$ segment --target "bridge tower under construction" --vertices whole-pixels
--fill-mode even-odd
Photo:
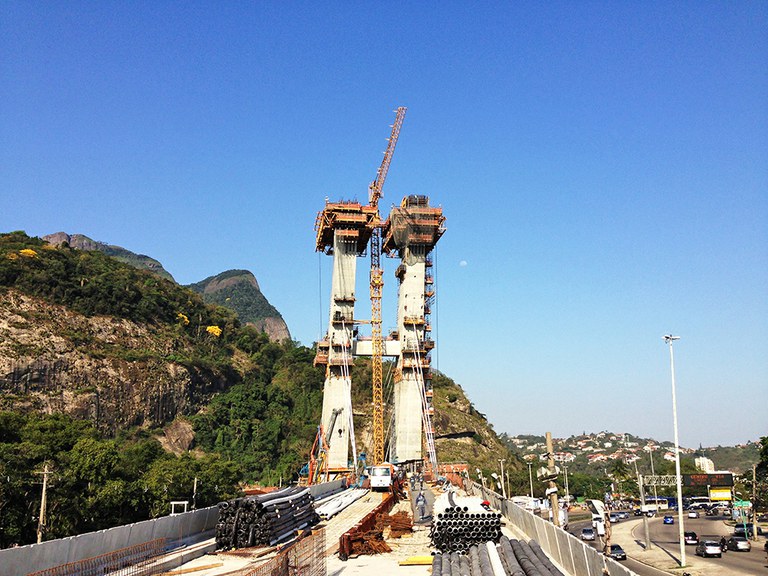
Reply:
[[[397,335],[400,344],[394,383],[394,429],[390,436],[390,455],[393,462],[400,463],[422,460],[422,439],[426,440],[427,456],[432,464],[436,465],[434,434],[431,423],[432,407],[432,389],[430,373],[430,352],[435,347],[431,335],[430,312],[435,297],[431,253],[445,230],[442,208],[430,206],[428,197],[411,195],[403,199],[400,207],[394,207],[383,227],[383,250],[386,254],[399,256],[400,262],[395,274],[399,282]]]
[[[355,443],[352,421],[351,382],[349,370],[352,363],[352,352],[354,321],[356,258],[364,254],[374,226],[378,224],[378,208],[352,202],[326,203],[325,208],[319,213],[316,222],[316,250],[333,256],[332,282],[328,330],[325,339],[318,342],[315,365],[326,365],[321,422],[322,432],[327,442],[327,466],[329,472],[348,470],[350,440]]]

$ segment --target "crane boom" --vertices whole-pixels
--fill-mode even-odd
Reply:
[[[369,205],[378,208],[378,202],[383,194],[382,190],[385,182],[391,161],[397,142],[407,108],[405,107],[398,107],[396,111],[396,116],[384,155],[382,162],[377,171],[376,179],[369,185]]]
[[[384,442],[383,368],[382,363],[383,354],[381,302],[383,283],[383,274],[380,262],[382,245],[381,226],[381,220],[378,211],[378,203],[383,194],[383,187],[395,149],[406,111],[406,107],[398,107],[395,120],[384,156],[381,164],[377,171],[376,179],[369,185],[369,204],[377,210],[374,226],[371,236],[371,264],[370,277],[372,356],[373,423],[373,464],[378,465],[384,461]]]

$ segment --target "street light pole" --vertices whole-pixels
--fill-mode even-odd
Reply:
[[[504,465],[505,459],[499,459],[500,466],[501,472],[501,476],[502,494],[504,499],[506,499],[507,498],[505,481],[504,474]]]
[[[529,471],[530,495],[531,499],[533,499],[534,495],[533,491],[532,470],[532,462],[531,460],[527,460],[528,467]]]
[[[669,346],[672,387],[673,421],[674,431],[677,496],[678,519],[680,554],[680,559],[681,567],[685,567],[686,563],[684,536],[682,492],[678,427],[675,376],[673,347],[673,341],[680,339],[679,336],[666,335],[662,337]]]

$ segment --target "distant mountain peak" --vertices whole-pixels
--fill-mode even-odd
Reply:
[[[287,325],[277,309],[271,305],[261,291],[258,282],[255,277],[250,271],[237,269],[226,271],[193,284],[186,286],[192,290],[201,294],[205,302],[226,307],[234,311],[242,323],[252,325],[266,333],[273,340],[291,339]]]
[[[246,282],[260,292],[260,287],[256,278],[251,271],[245,270],[233,269],[214,276],[209,277],[193,286],[200,284],[205,284],[203,293],[208,294],[223,290],[230,286],[234,285],[241,282]]]
[[[119,246],[108,244],[94,240],[82,234],[69,234],[65,232],[59,232],[41,237],[52,245],[57,246],[65,243],[72,248],[85,251],[98,251],[136,268],[148,270],[167,280],[175,281],[171,274],[155,259],[142,254],[138,254]]]

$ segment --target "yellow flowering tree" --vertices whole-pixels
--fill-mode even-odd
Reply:
[[[219,326],[215,325],[210,325],[206,327],[206,331],[210,336],[212,340],[211,345],[211,354],[213,354],[213,341],[221,336],[223,330]]]

